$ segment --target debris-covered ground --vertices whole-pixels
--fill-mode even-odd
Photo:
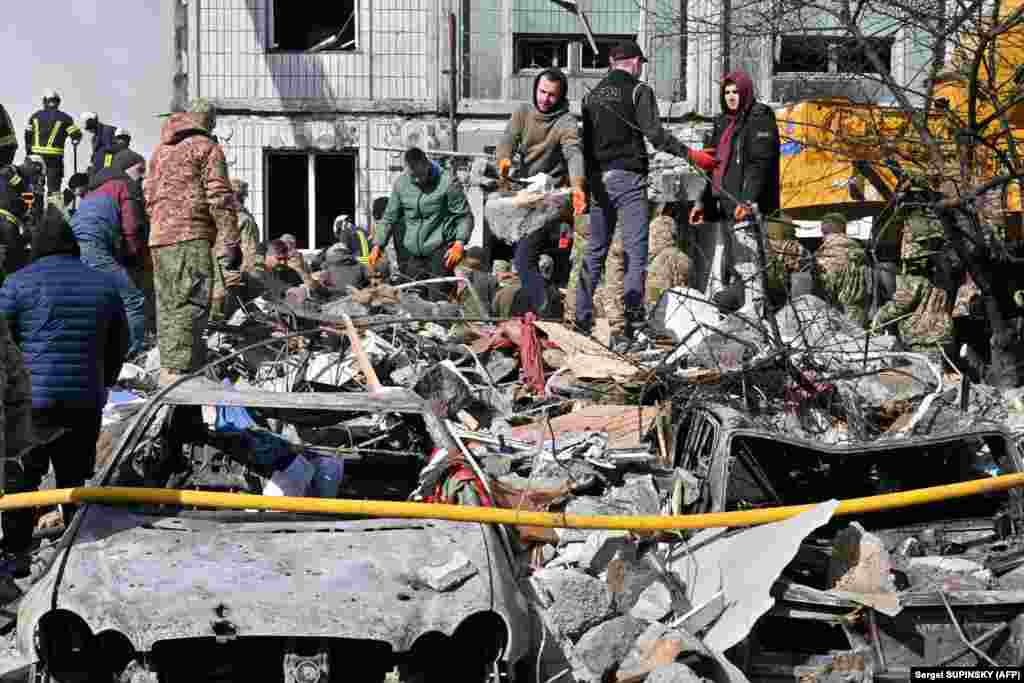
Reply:
[[[516,584],[537,624],[533,655],[516,672],[527,681],[735,681],[779,678],[865,680],[884,673],[899,676],[920,665],[1018,664],[1024,654],[1024,546],[1018,537],[1024,516],[1016,490],[844,517],[834,516],[837,500],[953,484],[1022,471],[1016,433],[1024,411],[1021,397],[945,374],[933,358],[894,351],[891,338],[868,336],[813,296],[799,298],[765,322],[720,315],[693,290],[669,291],[654,315],[649,346],[623,356],[559,323],[533,320],[463,321],[454,307],[426,302],[410,290],[381,287],[328,303],[261,301],[210,331],[208,377],[237,390],[333,394],[403,387],[423,399],[459,442],[459,454],[410,434],[407,420],[386,414],[305,423],[279,417],[279,436],[339,459],[409,456],[422,471],[412,499],[584,515],[663,516],[816,503],[797,517],[749,528],[690,531],[616,531],[517,527],[510,531]],[[126,367],[107,408],[96,470],[102,472],[129,420],[156,392],[156,349]],[[17,601],[53,555],[61,521],[51,512],[38,526],[42,540],[32,578],[6,584],[6,660],[25,663],[13,645]],[[457,562],[431,568],[420,578],[439,593],[477,573],[464,556]],[[309,487],[289,490],[289,473],[281,471],[261,483],[265,495],[319,495]],[[343,481],[328,496],[356,497]],[[471,467],[450,467],[449,456],[463,458]],[[209,426],[225,417],[206,414]]]

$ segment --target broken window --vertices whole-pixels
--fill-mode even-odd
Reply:
[[[356,219],[357,158],[355,154],[344,152],[308,152],[304,150],[272,150],[265,154],[264,190],[267,239],[276,239],[287,233],[295,234],[298,249],[323,249],[334,242],[333,222],[336,217],[344,213]]]
[[[865,38],[866,46],[862,46],[856,39],[848,39],[835,43],[834,56],[837,73],[879,73],[868,56],[868,49],[873,50],[887,72],[891,69],[893,38]]]
[[[357,48],[357,0],[337,0],[333,2],[319,4],[313,12],[303,3],[289,2],[285,0],[272,0],[270,22],[271,45],[273,50],[292,52],[353,51]]]
[[[577,72],[584,69],[604,69],[608,67],[608,53],[614,45],[623,40],[635,40],[641,12],[635,0],[603,0],[599,3],[584,3],[538,0],[523,0],[512,3],[512,29],[514,36],[514,58],[515,70],[548,68],[555,66],[569,72]],[[590,45],[587,34],[593,35],[597,50]],[[671,8],[678,7],[673,0]]]
[[[515,70],[531,69],[560,68],[564,69],[568,68],[568,58],[570,46],[572,42],[571,37],[562,36],[515,35]]]
[[[782,36],[781,45],[774,69],[774,73],[828,73],[828,45],[826,39],[806,36]]]
[[[781,36],[780,47],[774,66],[774,74],[797,73],[837,73],[841,74],[878,73],[868,56],[869,47],[878,56],[886,70],[891,69],[892,53],[894,40],[890,37],[868,37],[862,45],[856,39],[818,36],[799,36]]]
[[[732,442],[732,455],[726,493],[727,508],[732,510],[813,503],[829,498],[850,499],[975,480],[1016,471],[1004,441],[997,437],[986,438],[972,437],[921,445],[912,445],[858,452],[841,452],[783,443],[769,437],[736,436]],[[995,493],[916,506],[885,513],[885,522],[898,518],[904,523],[971,517],[990,518],[1008,503],[1009,493]],[[867,515],[864,524],[881,519]]]
[[[262,390],[249,390],[259,397],[251,407],[220,408],[218,428],[203,422],[198,404],[166,407],[154,412],[138,442],[117,457],[109,482],[114,485],[134,487],[138,486],[259,495],[272,488],[271,481],[288,484],[290,474],[285,464],[301,452],[300,467],[321,468],[335,476],[328,484],[335,490],[318,490],[318,497],[405,501],[417,486],[421,460],[434,446],[423,415],[413,412],[372,414],[358,411],[359,400],[346,397],[317,400],[314,395],[320,388],[337,389],[305,381],[295,384],[296,394],[273,390],[281,386],[260,378],[271,354],[245,355],[246,363],[256,363],[256,382],[265,385]],[[292,440],[282,437],[270,427],[281,424]],[[318,489],[317,482],[306,479],[294,483]],[[269,368],[267,375],[274,375],[277,369]]]

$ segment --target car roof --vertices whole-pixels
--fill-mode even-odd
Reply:
[[[974,438],[999,437],[1004,438],[1009,448],[1016,449],[1014,435],[1003,426],[992,422],[987,422],[960,429],[941,430],[926,434],[904,434],[880,437],[871,441],[859,442],[828,443],[795,435],[790,433],[773,431],[756,425],[744,414],[730,406],[712,402],[703,402],[694,405],[691,410],[704,412],[711,415],[721,423],[729,441],[736,437],[750,437],[766,439],[816,451],[823,454],[838,455],[866,454],[881,451],[920,447]]]
[[[363,412],[424,413],[427,409],[427,402],[411,391],[403,388],[385,388],[376,392],[279,392],[250,388],[237,389],[205,378],[196,378],[181,383],[158,400],[166,405],[207,405],[231,407],[329,410]]]

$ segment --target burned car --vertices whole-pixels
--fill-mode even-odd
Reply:
[[[503,526],[413,519],[379,519],[249,510],[203,509],[155,503],[122,505],[86,504],[80,509],[45,574],[23,599],[18,613],[18,648],[36,662],[36,680],[284,681],[288,683],[342,680],[516,680],[517,665],[528,665],[539,634],[517,585],[511,547]],[[376,393],[285,393],[235,389],[197,378],[153,399],[141,409],[95,483],[101,485],[262,494],[287,492],[299,458],[332,460],[343,466],[340,479],[306,476],[298,495],[403,501],[421,484],[419,474],[432,449],[460,450],[446,426],[417,395],[399,388]],[[240,408],[254,425],[225,427],[226,411]]]
[[[1012,490],[943,500],[859,515],[836,517],[807,536],[773,588],[774,605],[757,622],[747,638],[728,654],[752,679],[823,680],[909,679],[911,666],[1020,666],[1024,652],[1024,544],[1021,540],[1022,503],[1020,490]],[[681,416],[675,463],[692,474],[699,493],[685,512],[750,510],[886,494],[1022,472],[1021,454],[1013,436],[992,421],[916,435],[890,435],[867,442],[830,444],[763,429],[747,414],[719,403],[691,404]],[[870,592],[845,585],[843,571],[852,567],[875,583]]]

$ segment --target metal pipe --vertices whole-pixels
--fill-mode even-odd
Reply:
[[[359,516],[363,517],[429,519],[498,524],[522,525],[550,528],[611,529],[639,531],[751,526],[784,520],[812,509],[814,504],[767,508],[754,510],[683,515],[596,516],[426,503],[268,496],[150,488],[118,487],[81,487],[4,495],[0,500],[0,511],[65,504],[97,503],[114,505],[137,504],[173,505],[225,509],[249,509]],[[833,514],[839,516],[876,512],[1010,489],[1024,486],[1024,474],[1018,473],[947,485],[841,501]]]
[[[459,99],[458,87],[457,46],[458,41],[456,33],[457,25],[455,14],[450,11],[448,17],[449,39],[449,86],[450,90],[449,117],[451,148],[454,153],[458,151],[457,114]]]

